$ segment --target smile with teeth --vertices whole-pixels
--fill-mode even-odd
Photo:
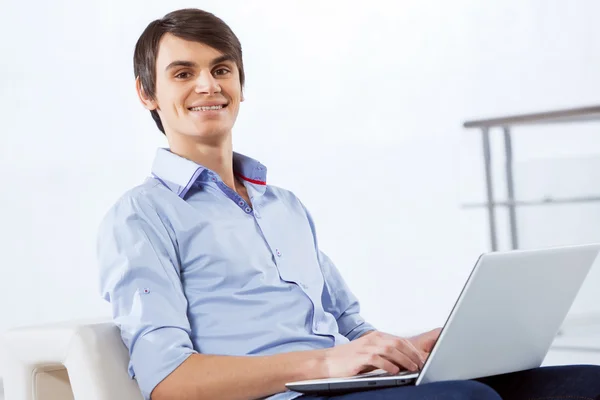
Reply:
[[[223,105],[218,105],[214,106],[202,106],[189,108],[190,111],[209,111],[220,110],[226,106]]]

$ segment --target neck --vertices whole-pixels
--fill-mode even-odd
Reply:
[[[205,167],[218,174],[225,184],[236,191],[236,181],[233,168],[233,155],[231,135],[227,135],[225,139],[221,141],[213,143],[204,143],[197,141],[193,142],[188,140],[184,136],[169,137],[169,147],[171,152]]]

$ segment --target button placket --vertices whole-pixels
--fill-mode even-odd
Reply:
[[[261,218],[261,214],[258,209],[259,209],[259,205],[257,200],[255,203],[255,196],[251,195],[250,194],[250,199],[252,203],[253,212],[255,217],[257,218]]]
[[[210,181],[215,182],[217,181],[217,178],[213,172],[209,171],[208,174],[207,174]]]

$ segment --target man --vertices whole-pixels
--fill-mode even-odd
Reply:
[[[270,397],[280,400],[301,396],[286,390],[284,383],[297,380],[349,376],[379,368],[395,374],[402,369],[418,370],[439,336],[439,328],[408,339],[380,332],[361,318],[359,304],[329,258],[319,250],[314,222],[302,203],[291,192],[266,184],[266,166],[232,150],[232,130],[243,98],[244,73],[241,44],[225,22],[199,9],[178,10],[148,25],[136,44],[134,60],[137,94],[167,139],[170,148],[158,150],[151,175],[145,182],[124,194],[109,211],[99,229],[98,246],[102,294],[112,305],[113,316],[130,354],[129,373],[136,379],[145,399],[250,399]],[[346,395],[339,399],[464,399],[571,398],[588,399],[600,393],[600,367],[581,366],[535,370],[477,381],[460,381],[380,390]]]

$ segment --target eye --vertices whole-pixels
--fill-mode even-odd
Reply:
[[[181,72],[177,74],[176,73],[175,78],[180,79],[184,79],[188,78],[191,74],[188,72]]]
[[[219,76],[220,75],[224,75],[230,72],[231,71],[227,68],[220,68],[214,71],[215,75]]]

